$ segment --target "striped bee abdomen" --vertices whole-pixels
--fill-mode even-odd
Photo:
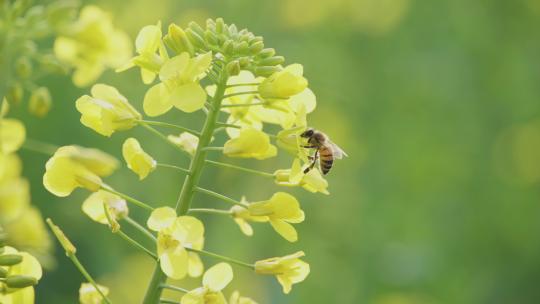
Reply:
[[[333,156],[333,152],[331,148],[326,146],[322,146],[319,151],[320,155],[320,161],[321,169],[323,174],[327,174],[329,172],[333,165],[334,158]]]

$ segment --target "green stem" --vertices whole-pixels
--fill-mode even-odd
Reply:
[[[188,212],[189,213],[207,213],[214,214],[231,215],[232,213],[232,212],[228,210],[224,210],[208,208],[190,208]]]
[[[114,194],[126,200],[127,201],[132,203],[142,208],[152,211],[154,210],[154,208],[143,202],[129,196],[125,194],[119,192],[109,187],[105,187],[103,186],[102,185],[101,190]]]
[[[218,122],[217,125],[221,127],[233,128],[237,128],[238,129],[242,128],[241,126],[233,124]]]
[[[205,147],[201,149],[204,151],[221,151],[225,148],[221,147]]]
[[[219,199],[223,201],[231,204],[240,206],[244,208],[246,208],[246,206],[240,202],[226,196],[210,190],[199,187],[195,187],[194,191],[206,194],[210,196],[212,196]]]
[[[139,243],[135,240],[130,237],[121,230],[116,231],[118,232],[114,232],[117,234],[123,239],[138,249],[141,250],[147,254],[155,260],[159,260],[158,259],[157,255]]]
[[[68,258],[73,262],[76,267],[81,273],[89,283],[91,283],[101,296],[103,299],[107,304],[111,304],[112,303],[98,286],[94,279],[91,276],[80,262],[76,256],[75,254],[68,254]]]
[[[252,269],[254,269],[254,265],[237,260],[227,257],[214,253],[203,250],[199,250],[191,248],[186,248],[186,250],[194,252],[200,254],[215,258],[231,263]]]
[[[243,107],[256,106],[265,105],[269,103],[267,102],[255,102],[253,103],[249,103],[233,104],[229,104],[221,106],[224,108],[237,107]]]
[[[187,173],[189,174],[189,170],[178,166],[168,164],[158,163],[157,162],[157,167],[168,168],[177,170],[182,172]]]
[[[261,84],[262,83],[258,83],[254,82],[256,83],[245,83],[233,84],[227,85],[227,88],[235,87],[246,86],[257,86]]]
[[[151,126],[144,122],[140,121],[139,120],[139,125],[145,128],[152,133],[158,137],[177,150],[181,151],[181,152],[190,156],[187,152],[182,149],[177,145],[169,140],[166,136]]]
[[[177,291],[184,293],[188,293],[189,291],[189,290],[179,287],[171,285],[166,284],[162,284],[159,286],[163,289],[167,289]]]
[[[142,120],[138,121],[142,124],[157,126],[167,127],[174,128],[190,133],[198,137],[200,136],[199,132],[195,131],[185,127],[177,125],[164,122],[154,121]]]
[[[164,304],[180,304],[182,303],[173,300],[167,299],[161,299],[160,298],[159,303]]]
[[[212,138],[220,112],[221,105],[226,87],[228,76],[224,68],[220,74],[217,83],[216,91],[212,100],[212,106],[209,110],[202,130],[199,137],[199,143],[196,151],[193,157],[189,168],[190,174],[186,176],[177,202],[176,209],[178,215],[186,215],[189,209],[194,195],[194,190],[199,182],[204,166],[207,152],[203,149],[208,146]],[[166,276],[161,270],[158,262],[155,266],[153,275],[144,299],[143,304],[153,304],[158,303],[161,295],[161,289],[158,287],[166,281]]]
[[[214,161],[210,160],[206,160],[207,163],[222,167],[234,169],[250,173],[256,174],[261,176],[273,178],[275,174],[260,171],[230,164]]]
[[[247,91],[243,92],[239,92],[227,94],[223,96],[223,99],[225,99],[236,96],[245,95],[252,95],[259,94],[259,92],[257,91]]]
[[[59,147],[51,144],[27,138],[23,144],[22,148],[26,150],[51,156],[52,155],[54,154]]]
[[[157,240],[155,236],[148,230],[137,222],[131,218],[127,216],[126,216],[122,218],[124,220],[135,228],[141,232],[155,243]]]

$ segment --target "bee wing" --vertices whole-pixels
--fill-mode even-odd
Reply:
[[[332,149],[334,158],[337,159],[341,159],[345,156],[346,157],[348,157],[348,154],[344,151],[337,145],[334,143],[330,141],[330,145]]]

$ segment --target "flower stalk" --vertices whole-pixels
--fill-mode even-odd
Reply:
[[[217,84],[216,91],[212,99],[204,125],[199,137],[199,143],[190,165],[189,170],[191,174],[187,175],[184,181],[176,206],[176,211],[178,215],[185,215],[188,213],[195,191],[197,187],[204,168],[207,152],[205,149],[210,143],[216,127],[219,116],[222,101],[224,96],[228,78],[227,72],[224,68],[220,73]],[[156,263],[153,274],[144,299],[143,304],[154,304],[160,302],[161,293],[162,289],[158,288],[166,281],[166,275],[161,271],[159,263]],[[148,128],[149,125],[141,124]]]

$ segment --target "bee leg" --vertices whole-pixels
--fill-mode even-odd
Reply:
[[[317,146],[313,145],[305,145],[301,147],[305,148],[317,148]]]
[[[312,156],[313,163],[312,161],[311,165],[304,170],[304,174],[306,174],[313,169],[318,159],[318,155],[319,151],[317,150],[314,156],[313,158]]]

